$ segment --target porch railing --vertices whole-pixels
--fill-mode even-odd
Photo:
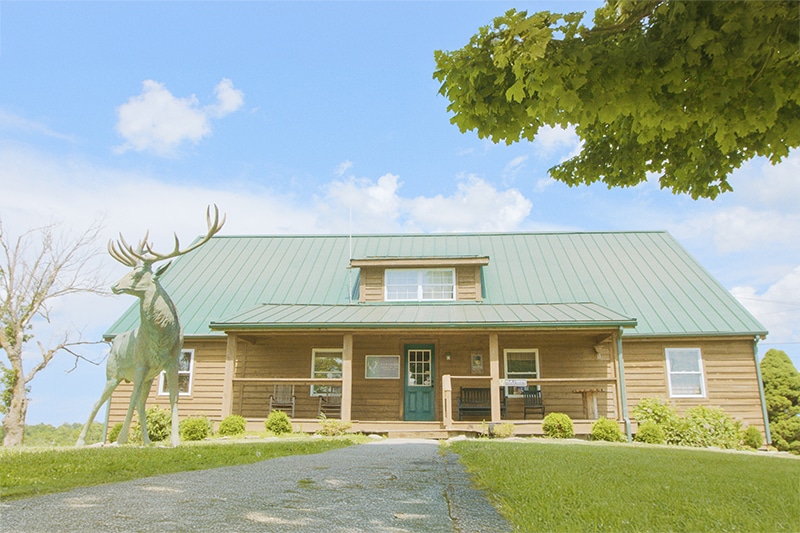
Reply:
[[[614,387],[617,419],[621,410],[617,377],[604,377],[578,378],[546,378],[515,380],[499,379],[500,388],[507,386],[529,386],[551,384],[567,384],[575,386],[609,385]],[[453,392],[453,381],[486,381],[491,388],[492,376],[456,376],[447,374],[442,376],[442,402],[443,424],[446,429],[453,429],[453,413],[454,409]],[[508,381],[514,384],[506,383]]]

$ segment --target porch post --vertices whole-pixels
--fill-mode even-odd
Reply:
[[[228,333],[227,337],[226,356],[224,369],[223,388],[221,412],[221,417],[224,418],[232,414],[233,402],[233,381],[235,365],[235,360],[237,349],[237,335]]]
[[[622,418],[624,421],[626,430],[626,434],[628,442],[632,442],[632,436],[631,423],[627,411],[627,404],[625,383],[624,364],[622,348],[622,337],[623,331],[621,326],[616,336],[616,347],[619,371],[618,372],[619,387],[617,388],[620,399],[620,403],[622,411]]]
[[[499,361],[499,342],[497,333],[490,333],[489,338],[489,360],[491,384],[490,385],[491,411],[491,422],[501,422],[501,411],[500,388],[499,382],[500,378]]]
[[[353,379],[352,370],[353,346],[353,334],[345,334],[343,338],[342,369],[342,387],[341,410],[341,421],[351,421],[352,388]]]

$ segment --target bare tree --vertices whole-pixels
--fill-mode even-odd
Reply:
[[[23,354],[34,339],[33,324],[38,318],[50,322],[51,306],[54,300],[73,294],[87,293],[104,294],[107,283],[102,279],[99,261],[94,260],[104,253],[97,243],[103,224],[97,221],[78,236],[70,236],[56,223],[28,230],[15,239],[7,233],[0,218],[0,347],[4,350],[10,366],[1,362],[3,395],[0,409],[4,414],[3,423],[4,433],[3,446],[17,446],[23,443],[25,421],[27,413],[29,385],[39,371],[45,369],[59,351],[66,351],[77,359],[82,357],[75,351],[78,346],[91,343],[83,341],[73,333],[65,333],[46,345],[40,341],[36,342],[40,356],[26,373],[23,367]]]

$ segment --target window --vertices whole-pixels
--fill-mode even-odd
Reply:
[[[432,301],[455,300],[455,269],[450,269],[386,269],[385,274],[385,301]]]
[[[194,350],[182,350],[179,362],[178,382],[179,384],[179,395],[186,396],[191,394],[191,390],[194,358]],[[168,395],[169,393],[165,370],[160,373],[158,395]]]
[[[534,349],[506,349],[504,352],[505,374],[505,379],[539,379],[539,365],[538,350]],[[523,392],[527,390],[538,390],[538,386],[506,386],[506,395],[509,397],[522,397]]]
[[[317,378],[342,379],[342,349],[312,349],[312,378]],[[342,385],[324,384],[311,385],[311,396],[328,396],[326,395],[340,396],[342,392]]]
[[[701,352],[699,348],[666,348],[666,360],[669,390],[670,397],[705,397],[705,393]]]

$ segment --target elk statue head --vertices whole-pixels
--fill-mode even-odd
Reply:
[[[117,261],[131,268],[129,272],[113,285],[112,290],[115,294],[127,293],[140,299],[140,324],[138,328],[118,335],[114,338],[107,362],[105,387],[78,439],[77,446],[83,445],[89,428],[99,409],[109,398],[122,380],[133,382],[133,390],[125,419],[117,441],[121,444],[126,442],[129,427],[134,409],[138,411],[144,444],[148,444],[150,440],[146,429],[145,404],[154,379],[164,370],[168,389],[172,416],[171,445],[179,445],[177,401],[179,390],[178,374],[183,337],[176,307],[158,280],[172,262],[166,263],[153,272],[153,267],[156,263],[173,259],[199,248],[220,231],[225,222],[225,215],[220,219],[218,208],[215,204],[213,214],[209,205],[206,215],[208,229],[206,235],[185,249],[181,249],[178,237],[174,236],[174,249],[168,253],[157,253],[148,241],[149,231],[136,247],[128,244],[121,234],[119,240],[108,244],[109,254]]]

